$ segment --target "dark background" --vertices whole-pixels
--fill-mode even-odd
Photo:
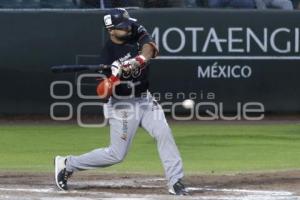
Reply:
[[[76,74],[55,75],[50,72],[50,66],[64,64],[96,64],[101,48],[106,38],[106,34],[102,24],[103,11],[79,11],[22,11],[18,11],[0,11],[0,22],[1,26],[0,37],[0,115],[41,114],[49,114],[50,105],[55,102],[71,102],[75,109],[81,101],[76,94],[76,85],[74,85],[74,94],[72,98],[64,100],[55,100],[50,95],[50,83],[55,80],[66,80],[75,83]],[[151,92],[160,92],[162,96],[167,92],[195,92],[199,94],[197,101],[223,102],[226,113],[235,112],[237,102],[261,102],[265,107],[267,113],[300,113],[300,95],[299,84],[300,60],[186,60],[167,60],[159,59],[154,60],[151,69]],[[261,30],[264,26],[273,29],[280,27],[287,27],[291,28],[298,27],[300,14],[296,12],[272,11],[261,12],[257,11],[207,10],[195,9],[149,9],[130,12],[152,33],[153,27],[159,27],[161,31],[173,26],[181,28],[188,27],[215,27],[218,33],[225,34],[227,27],[241,26]],[[205,66],[211,65],[216,61],[223,65],[249,65],[252,69],[252,76],[247,79],[201,79],[197,78],[198,65]],[[191,55],[188,47],[179,53],[172,55],[161,48],[160,56],[172,56]],[[96,81],[83,86],[91,94],[95,92]],[[65,87],[59,85],[55,90],[57,94],[65,94]],[[194,53],[193,56],[215,55],[217,53],[212,50],[207,54],[203,53]],[[205,97],[208,92],[213,92],[216,98],[210,101]],[[76,62],[76,55],[91,55],[91,57],[79,56]],[[172,101],[179,102],[184,99],[173,98]],[[174,41],[175,47],[178,40],[174,34]],[[291,53],[283,56],[298,56]],[[198,38],[199,43],[203,43],[202,38]],[[274,52],[268,52],[267,55],[274,55]],[[226,53],[217,55],[231,55]],[[58,113],[63,111],[58,108]],[[259,51],[255,55],[261,55]]]

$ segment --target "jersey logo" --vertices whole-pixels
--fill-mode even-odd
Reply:
[[[127,60],[132,57],[130,52],[128,53],[123,57],[119,58],[119,61],[123,62]]]

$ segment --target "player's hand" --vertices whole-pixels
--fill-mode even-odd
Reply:
[[[120,79],[117,77],[113,75],[103,80],[97,85],[97,89],[96,89],[98,96],[102,99],[108,99],[113,93],[114,87],[120,83]]]
[[[122,71],[122,69],[123,63],[121,61],[117,60],[113,62],[111,66],[111,71],[113,76],[118,77],[119,77]]]
[[[139,55],[134,58],[129,59],[123,62],[122,70],[126,72],[128,72],[141,66],[145,64],[146,63],[146,59],[143,55]]]

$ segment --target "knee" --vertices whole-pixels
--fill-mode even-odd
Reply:
[[[125,159],[126,155],[126,153],[124,152],[118,151],[120,150],[115,150],[111,148],[110,151],[111,158],[112,158],[114,163],[120,163]]]

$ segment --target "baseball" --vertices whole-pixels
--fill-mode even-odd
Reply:
[[[192,109],[193,108],[195,103],[194,100],[190,99],[187,99],[182,102],[182,106],[187,109]]]

